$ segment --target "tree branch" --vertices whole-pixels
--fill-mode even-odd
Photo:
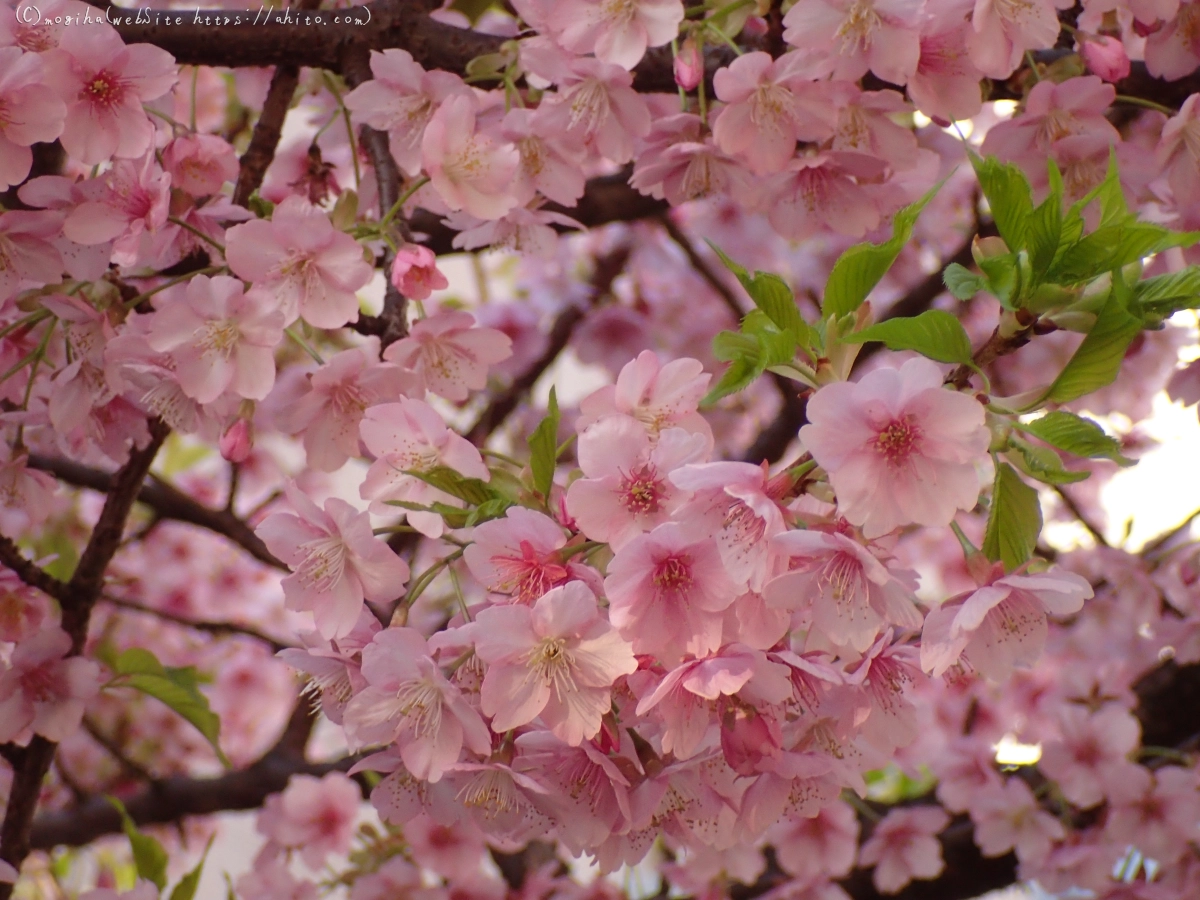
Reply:
[[[270,553],[266,546],[244,521],[226,510],[216,510],[208,507],[163,481],[154,480],[143,484],[137,492],[136,500],[150,508],[160,518],[194,525],[224,536],[261,562],[287,572],[289,567]],[[31,454],[28,461],[28,467],[49,473],[66,483],[104,493],[110,491],[114,476],[65,459]]]
[[[591,308],[610,292],[613,282],[623,270],[632,248],[628,245],[622,245],[610,253],[597,259],[591,281],[591,293],[587,306],[572,305],[559,314],[551,330],[545,352],[503,392],[495,397],[485,409],[467,434],[467,439],[477,446],[481,446],[492,432],[502,424],[568,344],[575,328]]]
[[[61,602],[67,595],[67,585],[50,575],[38,566],[24,557],[17,545],[6,536],[0,534],[0,563],[13,571],[24,583],[45,593]]]
[[[101,601],[123,610],[144,614],[180,625],[187,628],[221,637],[234,636],[248,637],[261,642],[272,648],[275,652],[295,646],[278,640],[252,627],[231,622],[198,621],[163,610],[145,606],[135,602],[107,594],[101,594]]]

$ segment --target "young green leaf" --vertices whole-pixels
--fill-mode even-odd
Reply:
[[[1062,192],[1050,194],[1042,204],[1033,211],[1028,220],[1027,235],[1027,245],[1034,282],[1038,283],[1048,271],[1056,256],[1062,235]]]
[[[167,873],[168,855],[162,846],[155,838],[140,831],[128,813],[123,803],[115,797],[109,796],[108,801],[114,806],[121,817],[123,828],[131,844],[133,858],[138,875],[156,885],[160,891],[165,888],[167,881]]]
[[[986,198],[998,231],[1011,251],[1015,252],[1026,247],[1028,222],[1033,212],[1031,190],[1028,180],[1019,167],[1001,162],[993,158],[982,159],[972,152],[971,159],[982,190]]]
[[[971,272],[965,267],[957,263],[951,263],[945,270],[943,274],[943,281],[950,293],[957,299],[964,301],[969,300],[979,293],[988,290],[988,282],[986,278]]]
[[[1142,322],[1127,311],[1116,287],[1118,279],[1114,279],[1114,288],[1100,313],[1094,326],[1050,387],[1045,399],[1057,403],[1065,403],[1106,386],[1116,378],[1126,351],[1133,339],[1142,329]]]
[[[1126,458],[1120,452],[1120,442],[1108,435],[1095,421],[1064,411],[1052,411],[1032,422],[1026,423],[1017,423],[1015,427],[1062,451],[1086,458],[1107,458],[1121,465],[1132,465],[1133,461]]]
[[[213,842],[213,837],[210,837],[202,857],[195,867],[184,876],[171,892],[169,900],[193,900],[197,891],[207,857]]]
[[[554,476],[557,456],[557,436],[560,419],[560,414],[554,386],[550,390],[546,415],[527,440],[531,455],[530,464],[535,489],[545,498],[549,498]]]
[[[802,318],[791,290],[783,279],[774,274],[757,271],[752,275],[742,266],[731,259],[718,247],[709,240],[709,245],[725,265],[737,278],[756,305],[783,332],[793,332],[798,343],[807,346],[811,346],[809,327]]]
[[[870,341],[880,341],[893,350],[914,350],[929,358],[940,362],[965,364],[972,362],[972,350],[969,338],[962,325],[956,317],[942,310],[929,310],[915,317],[908,317],[885,320],[860,331],[845,336],[842,340],[848,343],[862,343]]]
[[[111,664],[115,675],[113,686],[133,688],[162,702],[194,726],[210,743],[223,765],[229,768],[230,764],[219,746],[220,719],[209,707],[208,699],[199,691],[196,673],[193,668],[165,668],[151,651],[140,648],[132,648],[120,654]]]
[[[1144,310],[1168,317],[1179,310],[1200,308],[1200,267],[1192,266],[1178,272],[1152,277],[1138,282],[1134,287],[1134,299]]]
[[[406,470],[405,474],[410,475],[471,505],[477,505],[491,499],[493,495],[486,483],[479,479],[465,477],[452,468],[445,466],[436,466],[426,470]]]
[[[1042,526],[1042,515],[1037,492],[1023,481],[1010,464],[997,462],[990,510],[982,549],[989,560],[1003,562],[1006,570],[1010,572],[1032,556]]]
[[[1087,479],[1091,473],[1086,471],[1070,471],[1065,468],[1057,452],[1051,448],[1035,446],[1019,439],[1012,439],[1012,450],[1006,454],[1008,459],[1029,477],[1044,483],[1054,485],[1077,482]]]
[[[887,272],[911,236],[914,225],[921,211],[943,185],[944,181],[937,184],[918,201],[899,210],[893,218],[893,237],[883,244],[861,243],[848,248],[835,263],[826,285],[822,307],[822,315],[840,317],[855,311]]]

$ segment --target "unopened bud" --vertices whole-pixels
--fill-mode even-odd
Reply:
[[[1116,82],[1128,76],[1131,70],[1131,63],[1122,43],[1118,38],[1107,36],[1095,36],[1081,41],[1079,49],[1081,55],[1091,72],[1107,82]]]
[[[230,462],[240,464],[248,458],[253,447],[253,433],[251,423],[246,418],[238,418],[222,435],[219,441],[219,447],[222,457]]]
[[[678,86],[686,92],[690,92],[698,86],[704,75],[704,62],[702,53],[694,37],[690,36],[683,41],[675,58],[673,67],[675,80]]]

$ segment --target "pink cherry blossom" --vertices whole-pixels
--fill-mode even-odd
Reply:
[[[340,725],[343,721],[344,710],[356,691],[362,690],[367,684],[361,673],[361,651],[380,630],[380,623],[365,606],[355,626],[348,635],[335,641],[324,640],[315,632],[307,632],[301,635],[305,648],[285,648],[277,654],[278,658],[308,678],[303,694],[319,699],[322,712],[333,722]]]
[[[313,612],[318,631],[328,640],[346,635],[354,628],[362,610],[364,598],[373,602],[386,602],[399,597],[409,576],[409,566],[391,551],[385,542],[372,534],[369,517],[338,498],[328,498],[322,511],[296,487],[289,485],[288,498],[297,514],[277,513],[267,518],[256,530],[272,552],[291,566],[294,572],[283,580],[288,608]]]
[[[975,840],[984,856],[995,857],[1014,850],[1023,865],[1038,865],[1044,861],[1054,842],[1063,840],[1066,834],[1061,822],[1043,809],[1027,784],[1019,778],[1009,778],[1000,789],[993,788],[982,792],[972,800],[971,817],[975,827]]]
[[[40,631],[16,646],[7,669],[0,674],[0,743],[12,741],[25,745],[34,733],[54,742],[62,742],[79,727],[87,703],[98,694],[100,686],[100,668],[95,662],[76,656],[68,656],[72,645],[71,638],[61,629],[55,626]]]
[[[388,49],[381,52],[372,50],[370,62],[373,78],[365,82],[346,95],[345,102],[355,121],[388,132],[391,152],[406,175],[414,177],[421,172],[421,147],[425,129],[439,104],[454,94],[468,94],[470,90],[456,74],[439,70],[425,71],[407,50]]]
[[[853,808],[842,802],[836,802],[823,807],[813,818],[790,817],[779,821],[768,832],[768,839],[775,850],[780,866],[800,883],[810,883],[820,876],[845,877],[853,867],[857,851],[860,826]]]
[[[767,199],[769,221],[780,234],[792,240],[803,240],[823,230],[831,230],[850,237],[861,237],[878,226],[882,219],[880,207],[867,185],[881,181],[886,173],[886,164],[876,157],[854,152],[835,151],[818,153],[793,159],[784,171],[771,181]]]
[[[1005,0],[975,0],[972,22],[973,30],[968,37],[968,48],[972,61],[984,75],[1000,79],[1007,78],[1018,65],[1025,51],[1050,47],[1056,42],[1060,29],[1055,7],[1049,0],[1032,0],[1016,3]]]
[[[620,67],[596,59],[580,58],[572,61],[568,70],[561,78],[557,94],[550,97],[539,107],[535,120],[550,133],[565,134],[577,143],[585,144],[610,161],[621,165],[634,157],[634,141],[645,136],[651,128],[651,115],[644,98],[634,91],[631,74]]]
[[[927,615],[922,635],[921,668],[938,678],[962,656],[980,673],[994,680],[1007,679],[1015,666],[1029,666],[1040,656],[1047,635],[1047,612],[1062,616],[1077,613],[1093,592],[1087,580],[1072,572],[1056,570],[1038,575],[1009,575],[975,591],[950,600]]]
[[[573,747],[599,733],[601,717],[610,709],[612,683],[638,668],[631,647],[601,615],[593,592],[581,582],[571,582],[545,593],[532,607],[513,605],[488,608],[477,614],[474,631],[476,653],[488,666],[480,694],[483,713],[492,717],[491,728],[499,734],[540,717],[558,737]]]
[[[180,385],[189,396],[201,403],[210,403],[228,390],[246,399],[264,399],[270,391],[275,381],[274,349],[283,337],[284,317],[273,297],[256,289],[244,294],[242,282],[232,277],[197,275],[188,281],[185,292],[155,312],[148,336],[149,344],[155,351],[171,353]]]
[[[1164,23],[1147,37],[1144,53],[1147,70],[1155,77],[1167,80],[1177,80],[1193,72],[1200,64],[1200,2],[1180,3],[1177,16],[1166,15]]]
[[[764,466],[733,462],[716,462],[684,466],[672,472],[669,479],[678,487],[694,492],[694,499],[680,510],[677,517],[693,537],[710,536],[715,539],[720,560],[735,583],[759,592],[767,580],[783,570],[785,554],[770,540],[786,528],[779,503],[780,491],[792,484],[787,474],[770,480]]]
[[[862,846],[859,857],[859,865],[875,867],[872,878],[877,890],[886,893],[896,893],[913,879],[931,879],[939,876],[944,867],[941,848],[936,835],[949,824],[950,818],[942,809],[934,807],[893,808],[875,828],[869,839]]]
[[[435,314],[414,323],[409,336],[389,345],[383,359],[420,374],[429,390],[451,401],[462,402],[474,391],[486,387],[489,366],[507,359],[511,354],[511,342],[507,335],[495,329],[476,327],[474,316],[467,312],[455,311]]]
[[[120,265],[134,265],[150,256],[152,236],[166,225],[169,212],[171,177],[159,167],[153,153],[149,153],[138,161],[118,160],[104,178],[104,192],[95,200],[82,203],[69,213],[63,224],[63,235],[78,244],[91,245],[113,241],[113,260]]]
[[[511,595],[514,602],[531,605],[552,588],[562,585],[570,579],[572,570],[560,552],[566,541],[563,529],[549,517],[521,506],[514,506],[507,511],[505,517],[481,524],[472,531],[473,542],[464,550],[464,559],[473,575],[488,591]]]
[[[358,319],[358,300],[355,292],[371,279],[372,266],[364,261],[361,247],[354,239],[334,228],[325,212],[300,197],[292,196],[275,208],[270,222],[255,220],[230,228],[226,235],[227,258],[230,268],[241,278],[254,282],[257,287],[273,293],[290,322],[297,314],[318,328],[338,328]]]
[[[63,271],[63,257],[51,241],[60,229],[61,217],[52,213],[24,211],[0,212],[0,302],[16,294],[23,284],[32,283],[38,286],[58,281]]]
[[[449,287],[449,282],[443,273],[437,268],[435,255],[426,247],[419,245],[407,245],[397,250],[391,272],[391,280],[394,286],[410,299],[421,301],[427,299],[434,290],[441,290]]]
[[[29,526],[39,526],[54,510],[52,498],[57,489],[57,482],[49,474],[28,468],[28,455],[15,453],[8,447],[0,448],[0,506],[19,515]]]
[[[681,44],[674,60],[673,71],[677,85],[687,92],[693,91],[704,77],[704,62],[700,46],[693,36],[689,36]]]
[[[912,0],[799,0],[784,18],[784,40],[827,64],[836,78],[856,81],[870,70],[882,80],[903,86],[916,69],[919,53],[919,40],[916,27],[922,5]]]
[[[362,801],[361,790],[355,782],[340,772],[331,772],[320,778],[309,775],[293,775],[282,792],[268,797],[257,821],[257,829],[278,846],[298,850],[307,865],[315,869],[320,868],[331,853],[348,853],[354,834],[359,805]]]
[[[1192,94],[1184,103],[1177,115],[1168,120],[1162,131],[1161,138],[1155,154],[1156,169],[1166,174],[1176,206],[1182,209],[1200,202],[1200,94]]]
[[[1120,39],[1103,35],[1079,40],[1079,52],[1090,71],[1107,82],[1115,83],[1128,76],[1131,70],[1131,62]]]
[[[89,166],[106,161],[111,157],[132,158],[143,156],[151,144],[155,128],[141,105],[164,95],[177,82],[177,69],[170,54],[149,44],[125,45],[113,28],[65,28],[56,49],[45,54],[46,82],[66,103],[66,119],[60,140],[70,156]]]
[[[448,768],[457,763],[464,744],[474,753],[486,755],[491,751],[491,737],[479,714],[465,700],[457,687],[450,683],[433,660],[424,637],[412,628],[388,628],[377,633],[362,654],[362,675],[369,684],[348,703],[343,715],[348,735],[359,745],[395,742],[405,767],[415,778],[431,782],[439,781]]]
[[[158,900],[160,893],[156,885],[152,882],[139,878],[131,890],[125,891],[118,891],[102,888],[85,892],[79,895],[79,900]]]
[[[196,134],[176,138],[163,151],[164,167],[171,177],[171,184],[195,197],[202,197],[218,193],[225,183],[236,181],[238,174],[238,161],[234,149],[228,142],[216,135]]]
[[[438,195],[452,211],[463,210],[481,219],[488,220],[500,218],[518,203],[509,189],[520,162],[520,154],[513,145],[499,142],[476,128],[477,104],[472,95],[454,94],[445,100],[429,121],[422,138],[421,151],[422,165]]]
[[[1121,845],[1132,844],[1147,856],[1168,866],[1190,851],[1190,844],[1197,839],[1200,816],[1200,793],[1194,771],[1174,766],[1164,766],[1153,773],[1142,767],[1135,767],[1128,772],[1129,783],[1122,788],[1125,796],[1110,805],[1105,824],[1105,837]]]
[[[547,24],[559,31],[557,39],[566,49],[578,54],[594,53],[597,59],[632,70],[640,60],[648,47],[663,46],[675,38],[684,15],[683,4],[678,0],[620,0],[616,3],[605,0],[569,0],[556,7]]]
[[[898,369],[876,369],[857,383],[837,383],[824,386],[808,401],[809,424],[800,429],[800,440],[828,474],[843,517],[861,528],[868,539],[878,537],[900,526],[915,523],[931,526],[947,525],[957,509],[972,509],[978,499],[979,479],[974,465],[982,460],[990,442],[982,407],[974,398],[942,388],[942,376],[934,362],[915,357]]]
[[[564,135],[547,128],[534,110],[518,107],[512,109],[506,114],[501,127],[501,135],[517,147],[521,160],[512,189],[520,202],[527,203],[538,193],[553,201],[570,206],[585,192],[585,174],[582,164],[585,153]]]
[[[695,434],[702,434],[711,440],[712,430],[697,408],[707,389],[710,378],[699,361],[689,358],[675,359],[663,365],[653,351],[644,351],[622,368],[615,386],[601,388],[581,401],[577,428],[582,430],[609,414],[620,413],[639,420],[654,439],[664,428],[678,427]]]
[[[259,897],[268,900],[317,900],[319,895],[317,885],[310,881],[299,879],[290,872],[285,858],[278,853],[278,848],[268,844],[254,861],[254,867],[234,882],[239,897]]]
[[[910,98],[920,111],[931,118],[947,122],[974,117],[982,107],[981,73],[971,60],[966,48],[970,25],[952,7],[943,14],[931,17],[921,29],[920,54],[916,70],[910,77],[906,86]]]
[[[661,199],[665,197],[673,206],[704,197],[736,194],[740,188],[748,187],[749,181],[740,161],[725,153],[715,144],[711,135],[704,137],[699,116],[683,113],[656,121],[636,162],[630,185],[645,194]]]
[[[18,47],[0,47],[0,109],[5,110],[0,120],[0,188],[23,183],[30,170],[32,159],[31,144],[53,141],[62,131],[67,106],[50,89],[41,83],[44,76],[43,62],[39,55],[22,52]]]
[[[1055,143],[1073,136],[1090,134],[1102,137],[1110,144],[1120,139],[1118,133],[1103,115],[1115,98],[1115,88],[1093,75],[1069,79],[1061,84],[1040,82],[1031,90],[1022,114],[990,129],[981,148],[983,153],[1033,168],[1045,169],[1045,155]]]
[[[1056,782],[1066,798],[1081,809],[1091,808],[1102,802],[1111,789],[1119,796],[1133,765],[1128,758],[1139,744],[1140,728],[1138,721],[1127,711],[1117,706],[1110,705],[1092,713],[1081,707],[1067,706],[1061,710],[1059,720],[1060,739],[1044,742],[1039,768],[1046,776]]]
[[[243,463],[248,459],[253,448],[254,440],[252,425],[246,418],[237,418],[222,435],[219,442],[219,450],[223,458],[234,463]]]
[[[772,580],[763,590],[768,605],[793,609],[811,606],[813,626],[821,631],[834,646],[848,645],[861,652],[871,645],[884,623],[911,630],[919,629],[923,620],[915,606],[912,591],[867,548],[844,533],[809,529],[801,531],[787,531],[774,537],[773,542],[792,557],[792,570]]]
[[[610,619],[626,639],[632,641],[635,654],[653,654],[667,661],[677,660],[687,654],[703,656],[714,651],[721,645],[722,613],[735,599],[737,591],[721,560],[712,537],[697,539],[690,537],[679,524],[666,523],[626,544],[610,562],[605,583]]]
[[[378,340],[373,338],[361,347],[343,351],[330,358],[308,378],[307,390],[280,410],[275,421],[283,431],[302,436],[309,465],[322,471],[334,471],[342,467],[349,458],[360,453],[359,427],[367,408],[402,395],[420,393],[422,388],[419,379],[402,371],[398,366],[378,362]]]
[[[724,153],[744,158],[755,173],[764,174],[781,171],[794,154],[797,140],[814,141],[832,135],[835,113],[827,93],[819,90],[801,64],[802,55],[790,53],[775,61],[765,52],[757,51],[737,57],[730,66],[719,70],[714,77],[714,90],[725,105],[713,124],[713,138]]]
[[[461,506],[461,501],[409,474],[409,470],[426,471],[439,466],[447,466],[465,477],[489,480],[490,474],[478,450],[469,442],[449,429],[438,413],[422,400],[404,399],[397,403],[380,404],[365,411],[360,427],[360,435],[367,449],[376,456],[361,487],[361,496],[372,502],[372,510],[382,514],[393,514],[397,509],[386,504],[392,500],[425,505],[435,501]],[[439,537],[445,527],[440,514],[410,509],[407,520],[427,537]]]
[[[706,437],[677,428],[664,429],[655,445],[641,424],[629,416],[617,415],[607,417],[590,426],[579,438],[578,457],[584,476],[571,484],[566,496],[567,510],[590,539],[610,544],[617,551],[636,536],[668,521],[691,495],[672,484],[668,476],[675,468],[704,459],[706,448]]]

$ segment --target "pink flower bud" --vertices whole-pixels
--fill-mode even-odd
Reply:
[[[222,457],[232,463],[242,463],[248,458],[253,446],[253,435],[252,428],[248,420],[244,418],[238,418],[222,435],[219,441],[219,446]]]
[[[694,38],[688,37],[682,44],[674,61],[674,76],[677,84],[685,91],[691,91],[697,87],[704,75],[704,63],[702,54]]]
[[[1099,36],[1081,41],[1080,52],[1090,71],[1107,82],[1116,82],[1130,75],[1131,64],[1122,42],[1116,38],[1108,36]]]
[[[406,245],[397,252],[391,274],[392,283],[408,298],[420,301],[428,298],[434,290],[448,287],[448,281],[444,274],[437,268],[435,255],[426,247],[418,245]]]

